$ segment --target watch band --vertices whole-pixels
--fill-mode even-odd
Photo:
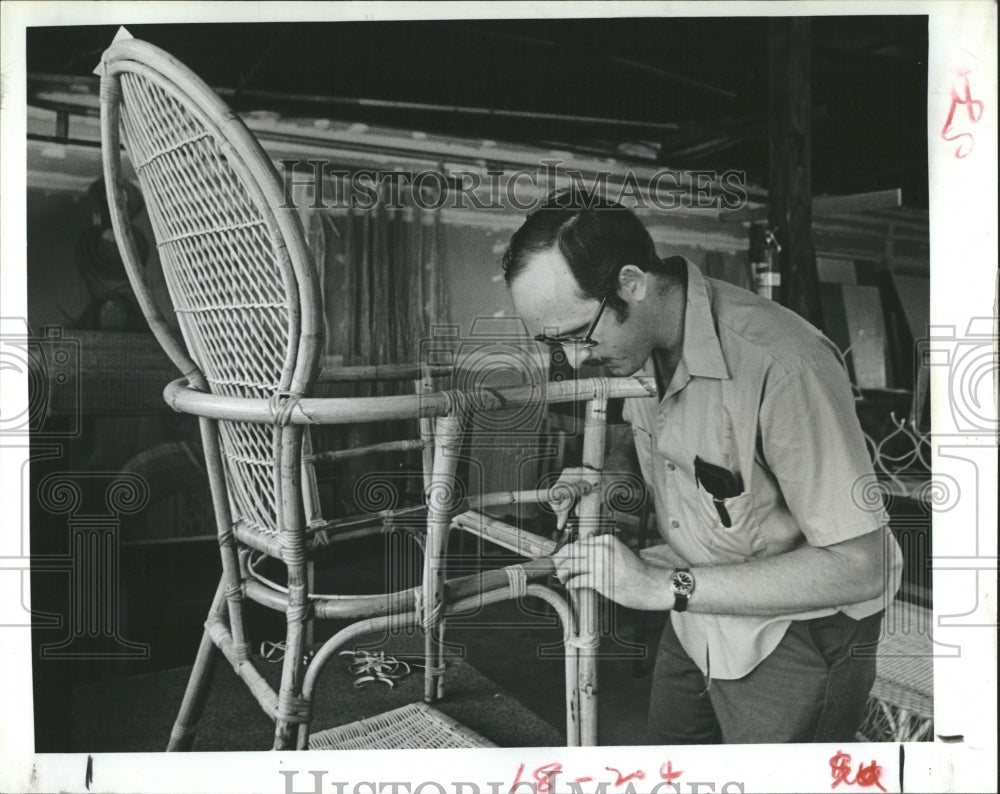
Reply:
[[[695,591],[695,581],[690,569],[686,568],[678,568],[673,571],[670,578],[670,587],[675,599],[673,607],[673,610],[677,612],[683,612],[687,609],[691,594]]]

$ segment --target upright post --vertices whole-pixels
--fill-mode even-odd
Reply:
[[[768,36],[769,68],[769,168],[768,225],[780,247],[780,302],[822,330],[822,319],[815,254],[811,236],[811,125],[810,22],[807,18],[777,17],[769,21]]]
[[[442,626],[444,611],[447,542],[457,491],[456,475],[462,440],[464,417],[460,410],[439,419],[436,423],[434,461],[431,484],[426,495],[428,515],[428,532],[425,554],[422,595],[423,609],[422,620],[425,633],[425,701],[433,702],[443,697],[443,674],[444,670]]]
[[[577,675],[580,739],[581,746],[597,746],[597,705],[598,683],[599,626],[598,594],[593,589],[573,590],[573,599],[578,618],[579,633],[576,641],[578,657]],[[599,396],[587,403],[582,464],[598,473],[604,468],[607,403],[606,397]],[[580,538],[592,537],[604,531],[603,491],[597,487],[581,497],[578,509]]]

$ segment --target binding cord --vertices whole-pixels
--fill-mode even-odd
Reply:
[[[268,408],[272,422],[275,426],[284,427],[290,424],[292,413],[301,400],[301,395],[292,393],[287,391],[277,391],[268,399]]]
[[[507,576],[511,592],[512,598],[521,598],[526,595],[528,582],[527,573],[521,564],[509,566],[504,569]]]
[[[600,640],[598,635],[589,636],[585,637],[581,635],[567,638],[564,642],[566,647],[575,648],[581,650],[593,650],[599,647]]]

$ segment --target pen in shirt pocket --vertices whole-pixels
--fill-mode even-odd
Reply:
[[[738,472],[734,472],[724,467],[706,462],[700,456],[696,456],[694,463],[696,481],[711,495],[723,526],[727,528],[732,528],[732,519],[724,503],[725,499],[740,495],[743,490],[742,478]]]

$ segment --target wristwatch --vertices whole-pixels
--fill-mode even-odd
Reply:
[[[689,568],[678,568],[673,571],[670,576],[669,583],[670,589],[674,596],[675,600],[673,610],[679,612],[686,611],[689,600],[695,589],[695,579]]]

